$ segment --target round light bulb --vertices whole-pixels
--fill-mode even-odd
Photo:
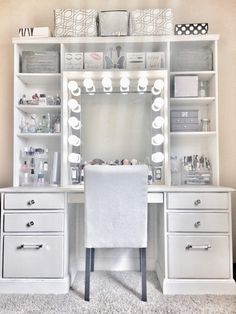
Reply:
[[[107,89],[111,88],[112,84],[112,80],[108,77],[104,77],[102,80],[102,84],[105,89]]]
[[[79,145],[80,147],[81,142],[80,138],[75,135],[71,135],[68,137],[68,141],[70,145],[78,147]]]
[[[153,154],[152,154],[151,158],[154,163],[160,163],[164,161],[164,154],[161,152],[157,152]]]
[[[84,78],[83,85],[84,85],[86,89],[91,90],[89,89],[93,89],[94,86],[93,81],[91,78],[86,78],[85,80]]]
[[[68,123],[71,127],[72,128],[76,130],[80,129],[81,127],[81,121],[79,120],[75,117],[71,117],[68,119]]]
[[[152,105],[152,110],[156,112],[160,111],[164,104],[164,99],[162,97],[159,97],[155,98],[155,99]]]
[[[80,163],[81,161],[81,155],[76,153],[70,153],[68,157],[69,162],[72,163]]]
[[[130,80],[126,77],[122,77],[120,80],[120,84],[121,88],[126,89],[128,89],[130,85]]]
[[[155,95],[159,95],[161,92],[164,86],[164,81],[161,79],[157,79],[157,81],[156,79],[152,88],[152,93]]]
[[[164,124],[164,118],[160,116],[156,117],[152,123],[152,127],[156,129],[157,129],[161,128]]]
[[[164,142],[164,136],[162,134],[158,134],[154,136],[153,136],[151,140],[152,144],[152,145],[157,146],[162,145]]]
[[[81,111],[81,106],[77,101],[76,99],[69,99],[68,104],[68,106],[73,112],[78,113]]]
[[[148,84],[148,79],[145,77],[140,77],[138,81],[138,86],[142,89],[146,89]]]
[[[81,94],[81,90],[76,81],[72,80],[73,81],[69,81],[68,84],[68,88],[74,96],[79,96]]]

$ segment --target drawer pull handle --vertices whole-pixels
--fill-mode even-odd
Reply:
[[[35,201],[33,200],[31,200],[27,202],[27,205],[30,206],[35,204]]]
[[[43,244],[27,245],[29,244],[23,244],[19,246],[16,248],[21,249],[39,249],[43,248]]]
[[[199,205],[201,204],[201,200],[199,199],[197,199],[194,203],[194,205],[198,206]]]
[[[211,246],[209,245],[192,245],[188,244],[186,247],[186,250],[207,250],[211,249]]]
[[[34,221],[31,221],[27,223],[26,226],[29,227],[33,226],[34,225]]]
[[[194,223],[194,227],[196,228],[200,227],[201,223],[202,222],[198,221]]]

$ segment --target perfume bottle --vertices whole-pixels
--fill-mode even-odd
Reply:
[[[20,185],[24,186],[29,185],[29,169],[27,164],[27,160],[26,162],[25,160],[21,167],[20,172]]]

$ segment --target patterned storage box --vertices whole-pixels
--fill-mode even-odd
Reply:
[[[90,9],[54,9],[54,27],[55,25],[54,36],[57,37],[76,37],[93,36],[97,36],[97,24],[98,14],[96,10]]]
[[[116,10],[112,11],[101,11],[99,14],[99,23],[100,35],[103,36],[123,36],[128,35],[128,12],[125,10]]]
[[[174,32],[173,18],[173,14],[171,9],[145,9],[143,10],[136,10],[130,12],[130,35],[136,36],[137,35],[172,35]]]

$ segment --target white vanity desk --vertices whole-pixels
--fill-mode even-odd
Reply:
[[[149,243],[147,259],[148,270],[156,270],[164,294],[194,294],[213,293],[232,294],[236,293],[236,286],[233,279],[232,262],[231,202],[231,195],[232,189],[218,186],[182,186],[174,187],[159,185],[150,185],[148,197],[149,207]],[[66,293],[73,282],[77,271],[84,271],[83,220],[83,186],[74,186],[47,188],[27,188],[19,187],[2,189],[1,233],[1,268],[0,293]],[[95,269],[112,270],[138,270],[138,253],[134,250],[123,250],[117,253],[112,250],[97,250],[95,264]],[[19,249],[22,243],[27,245],[24,249]],[[27,249],[28,244],[36,247]],[[41,248],[35,246],[43,244]]]

